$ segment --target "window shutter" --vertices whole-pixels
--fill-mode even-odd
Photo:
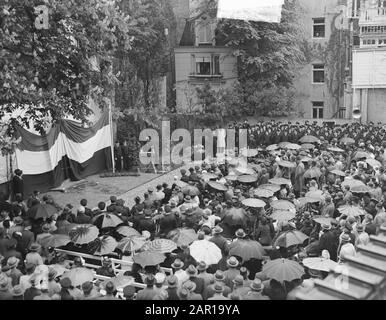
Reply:
[[[191,74],[195,74],[196,72],[195,73],[196,65],[196,59],[194,54],[192,54],[191,57]]]

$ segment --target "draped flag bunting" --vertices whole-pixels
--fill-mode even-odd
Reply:
[[[18,133],[21,137],[21,141],[16,149],[16,155],[18,168],[22,170],[26,196],[36,190],[45,192],[62,184],[64,180],[70,179],[75,181],[111,168],[112,164],[111,155],[111,126],[109,122],[109,113],[105,112],[97,122],[91,127],[85,128],[79,123],[69,120],[61,120],[58,124],[54,125],[46,135],[42,136],[34,134],[23,128],[18,127]]]

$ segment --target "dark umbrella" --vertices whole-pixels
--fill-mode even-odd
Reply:
[[[39,203],[28,210],[28,217],[32,219],[47,218],[48,218],[58,213],[58,209],[54,206],[50,204],[43,203]]]
[[[242,208],[231,208],[231,209],[227,211],[225,216],[224,219],[224,223],[225,223],[231,226],[241,225],[245,225],[247,221],[248,218],[245,212]]]
[[[256,241],[252,240],[237,239],[237,240],[232,242],[229,246],[229,253],[230,255],[234,255],[240,257],[245,262],[251,259],[257,259],[262,260],[264,255],[265,255],[265,251],[260,243]]]

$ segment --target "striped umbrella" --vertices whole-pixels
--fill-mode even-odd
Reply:
[[[65,234],[54,234],[49,237],[45,238],[41,241],[41,245],[44,247],[48,248],[49,247],[55,248],[67,245],[71,240],[69,236]]]
[[[98,228],[103,229],[101,228],[115,227],[123,223],[122,219],[120,218],[116,215],[112,213],[106,212],[104,212],[94,217],[92,223],[98,227]]]
[[[172,240],[173,241],[178,245],[176,246],[186,245],[190,245],[193,241],[197,240],[197,235],[194,229],[193,229],[181,228],[183,229],[178,229],[170,231],[167,237],[167,238]]]
[[[122,252],[127,252],[125,251],[133,252],[140,249],[145,245],[146,241],[146,239],[144,237],[140,236],[132,236],[130,237],[124,238],[118,243],[117,248],[118,249]]]
[[[304,269],[298,262],[291,260],[280,258],[267,262],[263,267],[262,273],[270,279],[274,279],[282,283],[285,281],[291,281],[296,279],[300,279],[304,274]]]
[[[89,250],[94,253],[92,254],[99,255],[106,255],[112,253],[117,247],[118,243],[113,237],[109,236],[106,236],[98,238],[91,243],[89,245]]]
[[[80,224],[82,225],[78,225],[71,230],[70,229],[69,235],[71,239],[71,241],[75,243],[76,244],[85,244],[89,243],[94,240],[98,237],[99,231],[97,227],[93,225],[87,224]]]
[[[163,254],[158,252],[148,251],[144,251],[138,254],[134,255],[133,256],[133,261],[143,267],[150,266],[155,266],[163,262],[166,258],[167,257]]]
[[[147,244],[147,248],[149,251],[163,253],[169,253],[177,249],[177,244],[171,240],[167,239],[161,239],[163,238],[159,239],[156,239],[152,241]]]
[[[122,226],[117,229],[117,231],[118,233],[125,237],[137,236],[141,236],[141,234],[135,229],[131,227],[126,226]]]

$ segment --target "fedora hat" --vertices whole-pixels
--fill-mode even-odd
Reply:
[[[224,231],[223,230],[220,226],[216,226],[212,231],[213,234],[220,234]]]
[[[16,225],[23,225],[24,221],[24,219],[20,216],[18,216],[14,218],[13,221],[15,224]]]
[[[225,276],[221,270],[217,270],[215,274],[214,273],[214,277],[215,281],[223,281],[225,280]]]
[[[24,295],[24,291],[21,285],[16,285],[12,288],[11,292],[14,297],[22,296]]]
[[[197,266],[197,270],[200,271],[206,270],[208,269],[208,265],[203,261],[201,261]]]
[[[242,275],[238,275],[231,281],[235,284],[239,286],[243,285],[244,283],[244,279]]]
[[[250,284],[250,288],[255,291],[262,291],[264,289],[264,285],[263,285],[261,280],[257,278],[255,278],[253,282]]]
[[[239,261],[233,256],[231,256],[226,262],[229,267],[235,268],[239,265]]]
[[[176,288],[178,285],[178,278],[174,275],[172,275],[167,278],[167,283],[169,288]]]
[[[30,251],[36,252],[40,250],[41,249],[41,245],[40,244],[35,242],[36,243],[32,243],[30,247]]]
[[[216,285],[215,283],[214,289],[215,293],[222,293],[223,291],[223,287],[222,285],[217,283]]]
[[[177,259],[171,264],[172,268],[177,269],[182,269],[184,267],[184,263],[179,259]]]
[[[247,237],[246,236],[246,234],[243,229],[238,229],[235,233],[236,237],[241,238]]]
[[[13,256],[9,258],[7,262],[7,266],[9,266],[11,268],[16,268],[18,265],[20,260],[17,258]]]
[[[189,266],[185,271],[189,277],[193,277],[197,275],[198,274],[198,270],[192,265],[189,265]]]
[[[188,290],[191,292],[193,292],[196,288],[196,284],[192,281],[189,280],[187,281],[183,284],[183,288],[187,289]]]
[[[322,229],[327,231],[331,229],[331,225],[329,224],[322,224]]]

